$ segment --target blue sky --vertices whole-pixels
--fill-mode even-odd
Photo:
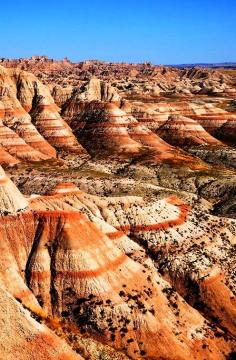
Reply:
[[[32,55],[46,55],[58,59],[67,56],[73,61],[77,61],[85,59],[98,59],[112,61],[122,61],[135,62],[150,61],[157,64],[169,64],[203,62],[211,62],[236,61],[236,0],[184,0],[180,1],[156,0],[121,0],[115,1],[109,0],[76,0],[13,0],[1,2],[0,33],[0,57],[28,57]]]

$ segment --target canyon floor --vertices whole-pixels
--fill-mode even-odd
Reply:
[[[36,56],[29,59],[0,59],[0,324],[0,359],[8,360],[49,359],[65,360],[79,359],[104,360],[113,359],[218,360],[236,359],[236,70],[195,68],[180,69],[149,64],[118,64],[95,61],[72,63],[67,59],[60,61]]]

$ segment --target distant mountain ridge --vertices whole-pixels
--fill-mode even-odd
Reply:
[[[67,57],[60,60],[58,59],[54,59],[44,55],[37,55],[27,58],[10,58],[0,57],[0,63],[5,66],[6,66],[7,61],[15,66],[20,63],[30,62],[37,63],[52,63],[77,65],[82,65],[86,66],[93,65],[111,64],[124,65],[132,65],[136,66],[140,65],[153,66],[162,66],[182,68],[204,67],[205,68],[236,68],[236,62],[226,62],[212,63],[208,62],[194,63],[170,64],[157,64],[150,61],[146,61],[139,63],[135,63],[123,61],[115,61],[117,62],[95,59],[90,59],[77,61],[72,61]]]
[[[236,68],[236,62],[223,62],[221,63],[201,63],[185,64],[169,65],[165,65],[168,66],[180,68],[190,68],[195,67],[212,68]]]

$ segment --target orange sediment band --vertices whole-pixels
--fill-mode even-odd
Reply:
[[[0,178],[0,185],[2,186],[9,182],[9,178],[7,176],[3,176],[1,177]]]
[[[107,265],[100,267],[96,269],[90,270],[66,271],[68,270],[62,271],[57,271],[56,274],[56,279],[68,278],[79,279],[90,278],[97,277],[110,270],[114,270],[121,265],[127,260],[127,255],[123,253],[119,256],[113,261],[108,262]],[[51,277],[51,275],[49,271],[35,271],[31,272],[31,279],[39,280],[43,280]]]
[[[36,217],[50,219],[50,218],[55,219],[53,218],[59,219],[57,218],[76,219],[80,220],[82,219],[88,222],[88,219],[82,213],[78,211],[79,212],[74,211],[76,212],[70,211],[72,212],[60,210],[36,210],[34,213]],[[50,196],[49,197],[50,199]]]
[[[106,233],[107,236],[112,240],[114,240],[120,238],[124,235],[125,235],[123,231],[113,231],[115,232]]]
[[[119,238],[124,234],[131,232],[151,231],[156,230],[156,231],[161,230],[165,230],[172,227],[176,226],[181,225],[186,221],[188,214],[192,207],[188,205],[181,202],[181,200],[174,196],[167,199],[167,203],[177,206],[179,209],[179,215],[176,219],[172,219],[168,220],[158,223],[147,225],[140,224],[136,225],[125,225],[117,227],[116,226],[117,231],[116,232],[112,232],[105,234],[111,239],[115,239]]]
[[[44,104],[40,104],[38,107],[38,109],[42,110],[55,111],[57,112],[58,110],[58,106],[55,104],[46,104],[48,105]]]

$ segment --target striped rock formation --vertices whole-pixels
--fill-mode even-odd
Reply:
[[[124,103],[125,108],[131,112],[137,119],[148,126],[151,130],[156,131],[168,120],[169,116],[182,116],[194,120],[213,136],[223,140],[234,139],[233,129],[235,128],[236,120],[236,115],[217,107],[213,104],[207,103],[200,101],[181,101],[163,102],[164,101],[156,103],[147,103],[135,102],[131,104]]]
[[[176,198],[172,197],[152,204],[146,204],[140,199],[138,205],[136,199],[127,206],[127,201],[121,202],[118,207],[116,199],[110,200],[109,207],[104,203],[104,219],[116,228],[118,237],[121,231],[145,246],[149,251],[159,271],[179,292],[193,306],[201,310],[206,317],[216,319],[218,325],[228,329],[229,333],[235,335],[236,331],[235,317],[236,313],[236,287],[234,273],[235,250],[234,252],[236,237],[235,238],[236,222],[225,218],[221,219],[211,216],[202,204],[192,208]],[[229,222],[232,227],[229,231]]]
[[[196,219],[197,202],[194,210],[176,198],[168,198],[146,204],[141,197],[132,197],[102,198],[83,193],[71,183],[58,185],[48,196],[32,196],[29,200],[29,211],[18,214],[0,217],[1,250],[0,255],[0,281],[13,296],[35,313],[43,313],[63,318],[78,328],[80,332],[88,335],[126,353],[132,359],[148,358],[157,359],[224,359],[233,349],[230,336],[234,333],[234,317],[228,314],[234,314],[233,288],[234,282],[232,268],[233,258],[228,259],[227,272],[222,267],[225,262],[225,254],[229,252],[235,238],[235,222],[231,220],[222,220],[207,214],[207,208],[200,218]],[[219,320],[219,329],[209,317],[209,322],[192,307],[191,299],[186,296],[192,289],[183,279],[191,279],[201,286],[202,300]],[[148,248],[155,260],[155,266],[142,247],[137,242],[142,243]],[[208,246],[197,248],[208,236],[213,237]],[[222,274],[218,282],[213,282],[214,277],[220,270]],[[169,282],[174,283],[181,294],[179,295]],[[219,301],[224,293],[224,303]],[[205,233],[205,228],[209,229],[210,235]],[[126,235],[130,235],[138,242],[132,240]],[[186,231],[186,242],[182,241]],[[197,250],[203,252],[199,258]],[[229,336],[229,341],[225,341],[225,336]],[[196,233],[196,238],[189,235]],[[198,261],[196,268],[193,261]],[[228,229],[225,236],[225,225]],[[157,257],[161,251],[163,256]],[[189,304],[181,296],[185,296]]]
[[[32,72],[47,84],[55,83],[64,86],[77,86],[78,82],[96,77],[106,81],[113,81],[119,89],[127,95],[132,97],[142,95],[155,98],[161,95],[175,95],[189,97],[198,94],[205,94],[209,96],[226,96],[231,97],[236,95],[234,76],[219,69],[212,69],[196,67],[188,68],[177,68],[161,66],[157,66],[150,63],[138,64],[116,63],[97,61],[87,61],[76,63],[72,63],[67,59],[57,61],[43,56],[35,56],[28,59],[2,59],[2,65]]]
[[[21,160],[32,161],[36,161],[48,159],[49,157],[40,152],[29,145],[14,131],[10,128],[4,125],[2,121],[0,119],[0,143],[3,149],[10,155]],[[3,164],[4,160],[4,159],[0,160]],[[11,160],[10,163],[11,165]]]
[[[86,154],[86,152],[78,142],[69,127],[59,115],[59,109],[55,103],[48,88],[39,82],[35,76],[29,73],[15,69],[5,69],[1,66],[0,73],[0,88],[1,92],[0,109],[0,120],[2,120],[2,124],[0,128],[0,144],[6,152],[21,160],[35,161],[48,159],[56,156],[56,152],[55,148],[72,152],[78,154]],[[3,162],[7,159],[3,158]]]
[[[199,123],[189,118],[183,116],[179,116],[171,115],[166,122],[159,127],[158,131],[158,135],[166,141],[176,146],[182,146],[205,145],[217,145],[219,146],[223,144],[218,140],[209,134]]]
[[[21,161],[15,158],[15,157],[11,155],[5,150],[4,149],[1,145],[0,147],[0,164],[2,164],[4,166],[12,166],[19,163]]]
[[[126,101],[122,103],[122,107],[128,114],[132,114],[141,123],[157,134],[166,141],[172,145],[183,147],[191,154],[200,158],[207,163],[213,163],[217,165],[221,164],[224,166],[236,168],[236,161],[235,163],[236,153],[234,148],[235,142],[235,114],[226,111],[207,101],[197,100],[184,101],[179,99],[167,102],[163,101],[153,103],[131,102]]]
[[[7,359],[12,359],[20,353],[18,358],[23,360],[34,359],[38,358],[43,360],[52,359],[64,360],[81,359],[81,357],[73,352],[72,348],[78,353],[86,354],[86,359],[99,359],[100,354],[116,360],[124,360],[127,356],[120,354],[115,354],[113,348],[108,348],[103,344],[95,342],[91,339],[85,339],[85,345],[81,337],[79,328],[65,323],[66,318],[62,319],[51,317],[41,306],[40,296],[37,299],[37,292],[33,293],[28,286],[29,276],[26,271],[28,262],[34,253],[33,249],[37,244],[37,237],[40,232],[40,226],[31,212],[26,212],[21,214],[2,217],[0,219],[1,247],[0,266],[0,323],[4,324],[0,337],[0,343],[1,355],[8,355]],[[5,295],[1,291],[2,287],[7,290],[7,304],[3,305]],[[67,345],[56,336],[55,333],[67,341],[70,346]],[[44,323],[54,331],[54,334],[45,326],[40,325],[40,321]],[[14,307],[10,305],[13,301],[11,295],[19,302],[14,302]],[[35,318],[39,321],[37,322],[30,317],[30,314]],[[29,351],[35,351],[30,358]],[[31,312],[24,311],[22,305]],[[20,311],[21,317],[17,316]]]
[[[190,104],[190,117],[195,120],[200,124],[211,134],[223,140],[231,140],[235,141],[235,135],[234,131],[236,124],[236,115],[228,112],[222,109],[218,108],[211,104],[206,104],[202,108],[194,104]]]
[[[30,116],[22,106],[17,96],[22,97],[20,94],[21,90],[20,80],[12,78],[12,70],[7,70],[2,67],[0,69],[0,89],[1,93],[0,104],[0,116],[2,132],[2,141],[6,140],[3,146],[9,146],[9,149],[18,157],[28,160],[40,160],[47,159],[55,155],[55,151],[39,133],[35,127],[31,122]]]
[[[55,103],[50,93],[50,91],[46,86],[39,82],[35,76],[31,74],[17,70],[14,70],[12,75],[18,85],[18,97],[22,105],[31,115],[32,121],[42,136],[54,147],[60,150],[60,149],[79,153],[85,153],[85,152],[77,141],[69,127],[61,117],[59,113],[59,109]]]
[[[80,119],[72,123],[72,128],[77,126],[78,130],[75,127],[75,132],[81,143],[89,150],[97,154],[103,152],[117,154],[138,154],[142,148],[141,144],[131,138],[128,131],[128,127],[133,121],[127,117],[125,113],[118,108],[115,104],[110,104],[95,102],[85,104],[84,108],[79,115]]]
[[[103,199],[83,193],[70,184],[62,184],[49,196],[39,197],[31,200],[31,207],[38,211],[38,216],[47,217],[46,208],[51,211],[45,232],[41,232],[40,239],[29,267],[30,286],[45,308],[51,312],[52,302],[58,312],[70,318],[72,312],[78,326],[87,331],[95,331],[96,335],[112,340],[115,347],[125,349],[130,357],[135,358],[139,354],[145,357],[184,358],[188,352],[192,358],[200,359],[203,355],[194,342],[195,353],[191,353],[185,348],[184,352],[175,353],[173,357],[158,335],[158,328],[164,326],[161,319],[160,308],[168,318],[169,309],[178,318],[177,324],[188,321],[182,317],[187,310],[195,320],[196,313],[191,313],[191,308],[184,310],[177,293],[160,278],[156,278],[152,263],[148,260],[140,247],[128,238],[125,234],[130,234],[139,241],[144,242],[155,256],[156,265],[168,281],[175,281],[165,271],[172,273],[169,267],[168,257],[175,248],[175,242],[171,247],[170,242],[178,235],[177,240],[182,238],[184,231],[191,233],[196,226],[195,213],[190,215],[191,209],[176,198],[169,198],[147,206],[141,198],[115,198]],[[190,278],[197,283],[202,284],[202,300],[208,307],[207,317],[211,310],[219,320],[219,324],[228,329],[230,335],[234,330],[234,320],[228,316],[235,312],[232,297],[231,286],[234,286],[232,266],[228,266],[224,281],[216,284],[219,294],[201,278],[213,279],[221,264],[224,254],[214,252],[219,248],[227,252],[232,248],[234,236],[231,232],[227,234],[232,244],[225,247],[228,241],[224,236],[225,226],[218,218],[210,217],[209,228],[214,238],[216,228],[222,229],[209,248],[212,258],[212,264],[204,257],[198,259],[201,270],[197,274],[192,263],[192,249],[188,248],[189,258],[185,252],[186,263],[179,263],[183,266],[173,271],[182,282],[179,290],[188,301],[192,290],[189,286]],[[49,260],[46,242],[48,234],[54,234],[53,225],[60,217],[60,241],[53,247],[57,254],[53,260],[55,270],[54,279],[50,279],[50,266],[45,259]],[[151,333],[157,326],[157,334],[152,336],[158,340],[158,353],[152,341],[145,337],[145,328],[150,326]],[[66,258],[71,252],[74,256],[85,256],[86,262],[73,263]],[[93,256],[94,245],[89,249],[89,233],[96,242],[96,256],[98,264]],[[199,232],[195,247],[204,240],[206,236],[203,231]],[[55,286],[50,298],[47,293],[52,280]],[[170,304],[166,309],[161,294],[165,294]],[[223,338],[223,330],[215,328],[218,337]],[[72,234],[79,232],[77,222],[83,225],[77,238]],[[183,335],[183,330],[179,324],[175,332]],[[82,299],[74,303],[71,294]],[[224,293],[225,304],[218,303]],[[161,261],[159,264],[157,254],[162,251]],[[209,216],[204,214],[208,218],[202,220],[204,228]],[[123,323],[124,310],[127,321]],[[222,356],[215,353],[212,358]],[[196,240],[191,237],[189,244]],[[103,288],[100,296],[99,285]],[[59,293],[64,286],[63,295]],[[155,356],[152,351],[153,345],[155,349]],[[166,337],[170,339],[170,334],[166,333]],[[170,343],[176,344],[173,338]],[[159,322],[155,325],[155,317]],[[100,245],[103,250],[99,253]],[[199,334],[203,334],[199,327]],[[139,319],[138,324],[136,319],[136,315]],[[155,282],[159,285],[156,289]],[[150,311],[153,316],[149,317]],[[148,292],[147,298],[145,288]],[[142,326],[144,320],[146,325]]]
[[[72,120],[77,118],[77,114],[81,111],[81,107],[83,107],[83,103],[87,103],[95,101],[100,102],[120,102],[121,98],[114,87],[113,87],[107,82],[98,79],[94,78],[80,86],[73,89],[73,92],[71,92],[71,96],[67,99],[62,106],[62,115],[67,121],[69,124]],[[52,91],[52,95],[56,97],[57,101],[63,101],[58,99],[59,95],[57,90]],[[68,90],[64,89],[60,91],[66,92]],[[63,98],[63,96],[60,97]]]
[[[143,162],[159,164],[165,161],[169,161],[173,163],[186,165],[192,167],[203,166],[197,160],[181,151],[176,149],[164,141],[147,127],[139,122],[133,116],[128,115],[113,102],[105,103],[96,101],[85,104],[80,103],[80,109],[76,118],[72,119],[71,126],[80,142],[87,150],[90,154],[102,156],[107,155],[130,158],[136,158]]]
[[[93,62],[73,64],[66,60],[59,63],[37,57],[25,62],[9,62],[16,68],[0,69],[0,163],[13,165],[24,160],[24,164],[8,169],[21,188],[32,196],[24,197],[0,167],[0,322],[2,326],[0,337],[0,353],[7,359],[81,359],[73,350],[82,354],[80,343],[86,344],[85,360],[112,359],[221,360],[230,359],[235,355],[236,317],[236,289],[235,266],[236,220],[212,216],[213,210],[208,202],[198,197],[209,189],[215,188],[211,199],[214,204],[232,197],[227,205],[234,207],[234,178],[232,169],[227,177],[215,180],[214,169],[179,148],[183,146],[190,153],[204,152],[202,158],[210,162],[209,154],[215,155],[217,151],[234,157],[234,149],[222,143],[234,143],[235,115],[219,108],[217,99],[207,99],[210,95],[232,96],[230,79],[217,72],[156,67],[150,64],[136,65]],[[32,189],[43,192],[60,179],[67,182],[71,178],[94,196],[84,192],[71,183],[60,183],[46,195],[32,195]],[[64,158],[63,166],[48,162],[29,165],[26,171],[31,176],[28,180],[25,173],[26,161],[48,160],[58,155]],[[87,152],[92,156],[74,171],[76,161]],[[22,69],[31,69],[39,74],[44,83]],[[144,187],[139,178],[153,180]],[[143,196],[119,196],[126,193],[139,194]],[[167,187],[166,189],[153,185],[158,183]],[[67,345],[55,335],[66,339]],[[94,194],[114,194],[110,197]],[[130,100],[121,99],[120,94]],[[95,79],[100,74],[102,80]]]

